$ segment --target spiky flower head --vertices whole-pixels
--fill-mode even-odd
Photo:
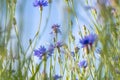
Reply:
[[[97,35],[95,34],[90,34],[86,36],[82,39],[81,38],[79,42],[82,44],[82,47],[85,47],[89,45],[92,46],[95,41],[96,41],[97,37]]]
[[[38,59],[42,59],[42,58],[46,53],[46,48],[44,46],[40,46],[40,48],[35,50],[34,51],[34,55],[38,57],[40,58]]]
[[[42,7],[40,8],[47,6],[48,6],[48,1],[44,0],[35,0],[33,4],[34,7]]]
[[[60,29],[60,25],[56,24],[55,23],[52,27],[52,31],[53,29],[52,33],[58,34],[56,33],[61,33]]]
[[[53,76],[54,80],[57,80],[63,77],[59,75],[55,75]]]

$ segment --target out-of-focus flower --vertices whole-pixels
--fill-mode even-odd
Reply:
[[[52,27],[52,30],[54,30],[50,33],[56,33],[54,34],[61,33],[60,29],[60,25],[56,24],[55,23]]]
[[[91,34],[87,37],[89,37],[89,44],[92,45],[95,41],[97,39],[97,35],[95,34]]]
[[[35,0],[33,4],[34,7],[40,7],[47,6],[48,5],[48,1],[44,0]]]
[[[34,55],[40,58],[41,60],[42,58],[46,53],[46,48],[43,46],[39,46],[41,47],[37,50],[34,50]]]
[[[48,48],[48,55],[51,56],[53,54],[55,46],[52,44],[50,44]]]
[[[58,49],[59,48],[63,46],[63,42],[59,41],[58,42],[57,41],[55,45]]]
[[[53,76],[54,80],[57,80],[63,77],[59,75],[55,75]]]
[[[82,68],[82,67],[85,68],[86,68],[88,64],[86,60],[83,60],[79,62],[78,65],[78,66]]]
[[[74,58],[75,54],[74,51],[73,53],[72,51],[71,54]]]
[[[61,52],[60,46],[61,48],[63,46],[63,42],[61,41],[57,41],[55,44],[55,48],[57,48],[59,53]]]
[[[78,80],[78,78],[75,79]]]
[[[90,35],[86,36],[82,39],[81,38],[79,42],[82,44],[82,47],[85,47],[89,45],[92,46],[96,39],[97,39],[97,35],[95,34],[88,34]]]

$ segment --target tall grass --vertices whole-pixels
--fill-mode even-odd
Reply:
[[[32,4],[30,0],[0,0],[0,80],[119,80],[120,78],[120,35],[119,37],[120,31],[119,19],[120,13],[120,0],[47,0],[42,0],[47,2],[48,6],[43,5],[39,5],[36,7],[33,6],[34,0]],[[35,22],[38,22],[38,25],[32,37],[33,38],[29,37],[29,39],[24,39],[23,36],[29,34],[24,32],[25,29],[30,29],[29,26],[25,26],[25,19],[24,14],[26,10],[25,8],[27,4],[31,4],[33,8],[38,10],[39,14],[39,18],[36,16]],[[62,12],[60,14],[56,11]],[[57,8],[53,7],[57,5]],[[58,17],[60,17],[61,21]],[[57,15],[59,14],[62,16]],[[60,22],[62,23],[55,23]],[[55,20],[58,19],[58,21]]]

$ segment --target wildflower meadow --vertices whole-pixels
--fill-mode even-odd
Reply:
[[[120,80],[120,0],[0,0],[0,80]]]

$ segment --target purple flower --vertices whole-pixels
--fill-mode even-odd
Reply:
[[[56,43],[56,47],[59,48],[63,46],[63,42],[59,41],[57,42]]]
[[[53,54],[55,46],[52,44],[50,44],[48,48],[48,55],[51,56]]]
[[[46,48],[43,46],[39,46],[41,47],[37,50],[34,50],[34,55],[40,58],[41,60],[42,58],[46,53]]]
[[[48,1],[44,0],[35,0],[35,2],[33,4],[34,7],[40,7],[47,6],[48,5]]]
[[[86,60],[82,60],[82,61],[78,63],[78,66],[81,67],[86,68],[88,64]]]
[[[82,44],[82,47],[85,47],[89,45],[92,46],[92,45],[95,41],[97,39],[97,35],[95,34],[88,34],[90,35],[86,36],[82,39],[80,39],[80,43]]]
[[[55,75],[54,77],[53,75],[54,80],[57,80],[63,77],[59,75]]]
[[[60,25],[56,24],[55,23],[52,27],[53,32],[50,33],[57,33],[55,34],[60,33],[61,33],[60,29]]]

